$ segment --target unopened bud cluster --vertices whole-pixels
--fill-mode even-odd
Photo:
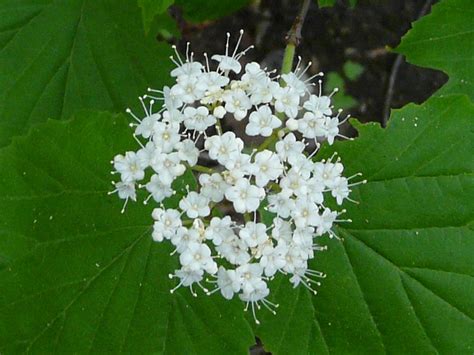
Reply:
[[[115,172],[120,174],[120,181],[115,183],[115,191],[123,199],[136,201],[136,188],[145,188],[149,195],[145,203],[151,200],[157,205],[152,214],[154,221],[152,237],[157,242],[171,242],[182,266],[169,277],[178,279],[177,285],[171,292],[182,286],[189,287],[194,296],[196,285],[207,294],[219,292],[228,300],[236,295],[254,310],[262,305],[274,312],[275,305],[267,299],[269,292],[268,281],[278,273],[286,275],[295,287],[302,284],[315,293],[312,285],[320,283],[315,279],[325,277],[323,273],[309,269],[308,263],[322,247],[316,241],[323,235],[335,236],[332,228],[340,213],[329,209],[325,203],[329,197],[339,205],[348,198],[352,184],[343,175],[343,166],[339,159],[316,161],[315,155],[322,140],[332,144],[339,133],[339,111],[334,115],[330,96],[322,96],[320,79],[318,95],[313,94],[313,79],[321,74],[305,79],[307,69],[298,64],[294,71],[277,77],[254,61],[242,67],[239,60],[250,48],[239,52],[242,31],[234,50],[229,50],[229,34],[224,55],[204,56],[204,64],[194,60],[188,46],[185,58],[171,57],[177,67],[170,72],[176,83],[161,90],[149,90],[150,94],[140,98],[145,115],[137,115],[128,110],[135,120],[132,126],[140,149],[116,156],[113,161]],[[195,173],[198,183],[197,191],[187,191],[176,209],[166,208],[166,199],[174,194],[172,183],[184,173],[189,168]],[[227,120],[245,121],[245,135],[267,137],[261,147],[246,147],[243,140],[233,132],[221,130]],[[211,164],[197,165],[201,157],[206,157]],[[272,222],[263,223],[263,214],[273,217]]]

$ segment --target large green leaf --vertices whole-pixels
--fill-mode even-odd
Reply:
[[[12,136],[23,133],[32,125],[50,118],[68,118],[76,111],[83,108],[123,111],[131,99],[146,92],[148,86],[161,86],[168,80],[170,65],[168,47],[157,43],[153,38],[144,36],[140,10],[135,0],[0,0],[0,146],[5,145]]]
[[[334,240],[327,242],[330,251],[319,253],[312,267],[327,273],[318,295],[313,297],[304,289],[291,290],[287,280],[277,281],[274,300],[281,304],[278,315],[266,314],[257,332],[268,350],[276,354],[339,353],[425,353],[472,354],[474,347],[474,265],[474,235],[473,230],[474,208],[474,188],[473,169],[474,134],[473,129],[474,106],[466,97],[452,96],[444,98],[433,98],[421,106],[409,105],[393,114],[389,126],[384,130],[374,124],[366,125],[356,124],[361,137],[352,142],[338,142],[331,151],[325,150],[322,154],[331,155],[333,150],[338,151],[344,162],[348,176],[361,171],[369,183],[354,188],[353,197],[361,203],[347,206],[347,217],[353,219],[353,223],[338,227],[337,232],[344,242]]]
[[[154,18],[158,15],[164,14],[171,4],[172,5],[174,2],[174,0],[138,0],[138,4],[142,9],[142,14],[145,30],[147,33],[150,28]]]
[[[474,100],[474,34],[472,17],[474,13],[472,0],[444,0],[433,6],[431,14],[414,23],[413,28],[404,36],[400,45],[396,51],[405,55],[408,61],[413,64],[442,70],[449,75],[449,81],[437,94],[461,93],[469,95]]]
[[[248,4],[251,0],[209,0],[205,1],[197,0],[176,0],[175,3],[183,9],[184,15],[187,20],[198,23],[210,20],[215,20],[228,15],[238,10]]]
[[[169,290],[175,283],[166,276],[177,266],[176,257],[169,256],[171,248],[164,244],[154,243],[151,238],[150,209],[140,203],[130,204],[125,214],[120,214],[121,203],[116,196],[108,196],[107,191],[111,189],[110,158],[133,145],[126,119],[120,115],[86,113],[66,122],[51,121],[35,127],[27,137],[15,138],[13,144],[0,151],[0,163],[5,169],[0,170],[0,232],[3,269],[0,273],[0,352],[9,354],[27,351],[65,353],[80,352],[124,352],[141,353],[162,352],[177,354],[200,353],[203,348],[209,353],[245,353],[253,341],[251,330],[242,315],[242,305],[238,302],[228,302],[217,296],[192,298],[186,289],[170,295]],[[176,186],[178,193],[184,193],[186,183],[192,183],[187,177]]]
[[[0,349],[7,354],[28,350],[48,352],[119,351],[185,353],[245,353],[253,339],[238,302],[227,302],[218,297],[191,299],[186,289],[171,297],[168,290],[173,284],[166,276],[176,265],[168,247],[150,242],[150,210],[139,204],[130,205],[125,215],[119,215],[120,201],[106,194],[110,188],[109,161],[111,156],[129,147],[131,139],[123,116],[84,114],[69,122],[51,121],[36,128],[25,138],[17,138],[11,146],[0,151],[0,162],[5,168],[0,173],[0,231],[3,269],[0,273],[2,292],[0,296]],[[375,125],[359,126],[359,140],[335,144],[347,167],[347,174],[362,171],[370,183],[354,189],[354,196],[361,205],[349,205],[347,214],[354,222],[337,230],[345,242],[330,241],[328,252],[320,253],[312,266],[328,274],[316,297],[302,288],[292,290],[286,278],[280,277],[273,282],[273,299],[281,304],[276,316],[263,311],[258,314],[263,324],[255,329],[267,348],[276,354],[297,353],[435,353],[472,353],[474,325],[472,293],[474,289],[474,235],[472,231],[474,182],[472,153],[474,141],[471,122],[474,108],[466,97],[433,98],[422,106],[411,105],[396,112],[386,131]],[[177,189],[182,192],[184,181]]]

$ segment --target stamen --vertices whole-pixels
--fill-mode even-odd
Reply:
[[[127,111],[125,112],[129,114],[139,123],[141,123],[141,120],[132,112],[130,108],[128,108],[124,111]]]
[[[125,200],[125,202],[122,208],[121,213],[123,214],[125,211],[129,198],[127,197]]]
[[[226,43],[225,49],[226,48],[225,52],[225,56],[228,56],[229,49],[229,45],[230,37],[231,36],[229,32],[227,32],[226,34],[227,38]]]
[[[254,304],[254,302],[251,302],[252,310],[253,317],[255,321],[255,322],[257,325],[261,323],[260,322],[256,317],[255,309]]]
[[[176,45],[172,45],[172,49],[173,49],[179,62],[180,63],[176,65],[178,66],[182,66],[184,64],[177,49]],[[171,59],[174,61],[174,58]]]
[[[139,99],[143,108],[144,112],[145,112],[146,116],[150,116],[150,114],[148,113],[146,105],[145,105],[143,97],[139,97]]]
[[[190,42],[187,42],[186,45],[186,62],[189,62],[189,56]]]
[[[183,64],[180,59],[179,62],[176,61],[173,56],[171,56],[169,57],[172,62],[178,67],[182,66]]]
[[[210,72],[210,69],[208,56],[206,52],[204,52],[205,62],[206,60],[206,66],[207,72]]]
[[[232,55],[233,59],[236,55],[238,49],[240,45],[244,32],[244,31],[242,28],[239,32],[240,34],[237,42],[233,53]]]

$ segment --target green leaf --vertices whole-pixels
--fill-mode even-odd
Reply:
[[[330,72],[324,77],[326,78],[324,88],[324,92],[329,95],[336,87],[340,90],[334,95],[332,100],[334,105],[337,109],[341,108],[342,109],[349,109],[357,105],[357,100],[350,95],[346,94],[345,85],[344,79],[336,72]]]
[[[343,66],[343,69],[344,73],[349,80],[354,81],[358,79],[363,72],[364,71],[364,67],[360,64],[349,60],[349,61],[345,62]]]
[[[142,9],[142,14],[145,31],[147,34],[150,29],[155,16],[159,15],[164,14],[169,7],[174,3],[174,0],[138,0],[138,4]]]
[[[0,146],[7,144],[12,136],[26,132],[30,126],[50,118],[67,119],[76,111],[84,108],[124,111],[131,99],[146,92],[147,86],[160,87],[168,81],[171,64],[168,58],[170,51],[168,46],[157,43],[154,38],[144,36],[140,10],[135,1],[125,0],[2,0],[0,7]]]
[[[7,168],[0,170],[0,233],[3,245],[5,240],[14,248],[1,249],[4,267],[0,274],[2,289],[0,296],[0,352],[5,353],[35,352],[40,353],[117,353],[121,351],[131,353],[163,352],[173,354],[201,353],[203,348],[209,353],[245,353],[254,341],[249,325],[242,316],[242,303],[229,302],[218,296],[192,298],[188,290],[180,290],[171,296],[169,291],[176,283],[167,276],[177,265],[176,256],[170,256],[171,245],[152,242],[150,208],[140,203],[130,203],[125,214],[120,213],[122,202],[115,196],[108,196],[107,191],[111,190],[110,160],[116,154],[134,146],[125,116],[105,113],[85,113],[68,122],[51,121],[33,128],[28,136],[14,139],[12,145],[0,151],[0,163]],[[179,195],[185,191],[185,185],[194,183],[189,175],[176,186]]]
[[[473,8],[471,0],[444,0],[433,6],[431,13],[413,24],[413,28],[403,37],[400,46],[394,51],[404,54],[409,62],[416,65],[442,70],[449,75],[449,82],[438,91],[437,95],[456,93],[467,94],[474,100],[474,33],[472,23]]]
[[[421,106],[411,104],[394,112],[387,128],[382,130],[377,124],[357,125],[360,136],[354,141],[340,142],[322,152],[324,156],[330,156],[335,151],[339,152],[348,176],[361,171],[369,183],[353,188],[352,196],[360,204],[347,204],[345,218],[351,218],[354,223],[340,224],[336,232],[344,241],[331,240],[323,243],[328,245],[330,250],[318,253],[311,267],[327,274],[315,297],[299,287],[293,291],[284,278],[271,299],[281,305],[276,316],[262,312],[262,325],[256,330],[267,350],[275,354],[364,353],[438,353],[471,354],[474,348],[474,265],[472,261],[474,253],[474,186],[472,153],[474,149],[474,135],[472,121],[474,106],[466,96],[450,96],[443,98],[433,98]]]
[[[199,23],[211,20],[215,20],[229,15],[247,5],[251,0],[209,0],[205,1],[197,0],[176,0],[176,4],[182,8],[184,13],[184,17],[190,22]]]
[[[315,0],[317,1],[320,8],[329,7],[333,7],[336,1],[337,0]]]

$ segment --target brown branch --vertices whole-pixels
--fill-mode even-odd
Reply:
[[[294,22],[291,28],[287,34],[285,39],[287,44],[291,44],[295,46],[298,46],[300,42],[302,37],[301,32],[303,24],[312,0],[303,0],[301,8],[299,13],[296,17]]]

